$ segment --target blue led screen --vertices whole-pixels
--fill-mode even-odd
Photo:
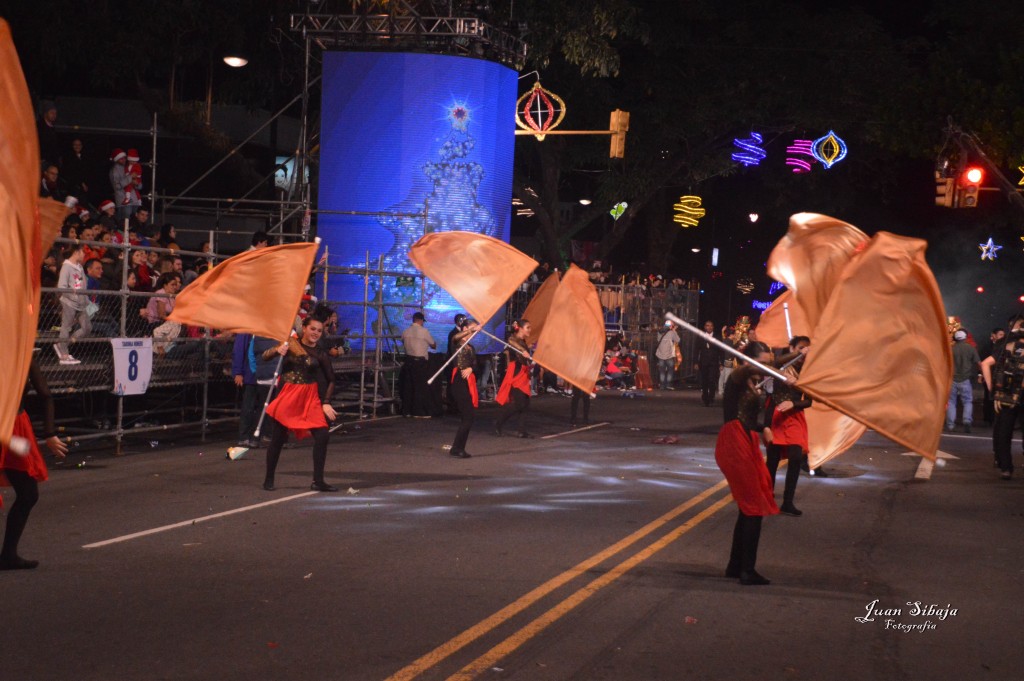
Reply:
[[[388,272],[419,274],[406,256],[410,248],[424,233],[440,231],[474,231],[507,241],[509,236],[517,72],[495,63],[462,57],[401,53],[328,52],[324,55],[319,182],[320,211],[354,211],[371,215],[319,214],[317,232],[328,249],[331,266],[362,267],[369,258],[372,269],[381,264]],[[387,305],[382,333],[398,334],[411,323],[411,316],[422,298],[428,327],[442,352],[459,304],[428,279],[421,294],[421,276],[411,282],[391,275],[370,278],[368,295],[374,300],[379,294]],[[331,301],[356,302],[364,300],[364,279],[347,275],[330,275],[326,295]],[[340,326],[358,335],[363,329],[362,308],[339,305]],[[499,336],[503,319],[493,319],[490,329]],[[367,331],[379,321],[371,308]],[[496,349],[473,341],[483,352]]]

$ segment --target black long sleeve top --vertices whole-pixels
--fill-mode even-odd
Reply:
[[[280,375],[283,382],[302,385],[314,383],[318,385],[318,394],[322,403],[328,403],[332,398],[335,388],[335,378],[333,368],[326,353],[321,353],[315,348],[309,347],[294,339],[289,339],[289,351],[284,355]],[[277,352],[277,347],[267,349],[263,354],[264,360],[271,360]]]

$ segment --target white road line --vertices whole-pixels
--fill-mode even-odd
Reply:
[[[585,431],[607,425],[610,425],[610,422],[602,422],[594,424],[572,429],[571,430],[544,436],[538,439],[551,439]]]
[[[320,493],[315,491],[310,491],[294,495],[218,513],[155,528],[85,545],[81,548],[88,549],[97,548],[138,538],[211,520],[231,515],[261,508],[313,495]]]

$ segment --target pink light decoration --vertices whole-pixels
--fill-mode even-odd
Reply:
[[[792,167],[792,172],[798,174],[806,173],[811,171],[811,164],[815,162],[815,158],[812,150],[813,140],[794,140],[792,144],[786,148],[787,156],[785,164]],[[809,161],[799,157],[804,156],[809,157]]]

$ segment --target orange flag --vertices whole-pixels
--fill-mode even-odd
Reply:
[[[771,253],[767,265],[768,274],[777,281],[784,283],[793,294],[793,298],[803,318],[811,329],[817,324],[821,314],[829,300],[834,286],[850,259],[868,240],[867,234],[852,225],[824,215],[809,213],[799,213],[791,216],[788,232]],[[794,305],[790,305],[790,314],[794,314]]]
[[[817,400],[852,417],[890,439],[933,460],[939,441],[952,373],[952,359],[947,336],[945,313],[939,289],[924,257],[926,242],[881,232],[843,269],[815,328],[811,349],[796,385]]]
[[[4,349],[6,379],[0,389],[0,443],[7,444],[10,439],[27,377],[35,340],[39,308],[42,249],[38,212],[39,150],[30,96],[7,23],[0,18],[0,103],[0,182],[0,251],[5,259],[0,271],[0,345]]]
[[[556,270],[547,278],[537,290],[522,316],[531,323],[531,334],[526,343],[531,346],[537,343],[549,314],[554,296],[559,284],[559,275]]]
[[[418,240],[409,251],[410,261],[428,277],[458,301],[470,316],[482,324],[489,320],[538,265],[536,261],[504,242],[478,233],[458,231],[429,233]]]
[[[546,320],[544,331],[539,337],[533,360],[589,394],[593,392],[600,369],[605,345],[605,328],[603,311],[594,285],[590,282],[588,274],[574,265],[570,265],[568,272],[564,275],[555,292],[551,304],[551,311]]]
[[[169,320],[241,333],[249,333],[283,341],[289,337],[313,265],[318,244],[310,242],[288,244],[247,251],[221,262],[179,293]]]
[[[766,343],[772,348],[779,348],[788,346],[790,338],[800,335],[810,336],[812,329],[804,317],[801,309],[795,303],[792,291],[786,290],[775,299],[772,303],[761,315],[756,328],[756,337],[758,341]],[[789,324],[787,324],[786,314],[788,312]]]

